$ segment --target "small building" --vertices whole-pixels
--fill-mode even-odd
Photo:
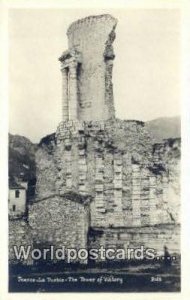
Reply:
[[[9,210],[9,215],[12,216],[22,216],[26,211],[26,187],[23,186],[23,185],[16,183],[12,183],[9,187],[9,195],[8,200],[9,206],[8,204]]]

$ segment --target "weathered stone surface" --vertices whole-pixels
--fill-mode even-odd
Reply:
[[[46,182],[46,188],[42,188],[42,192],[38,194],[39,198],[43,197],[45,189],[50,193],[62,191],[64,193],[69,191],[73,191],[79,194],[91,196],[93,200],[91,203],[91,226],[107,227],[112,226],[116,227],[123,226],[139,226],[161,224],[165,223],[170,224],[179,223],[179,160],[180,156],[179,147],[179,141],[165,141],[163,144],[155,145],[149,134],[146,130],[143,122],[114,120],[102,123],[86,122],[85,123],[79,122],[61,123],[58,127],[56,135],[56,143],[51,153],[51,164],[48,157],[47,163],[53,166],[45,171],[39,173],[39,182]],[[45,179],[50,176],[54,181],[54,186]],[[42,145],[43,151],[49,151],[47,147]],[[47,159],[47,154],[42,157]],[[38,162],[43,165],[41,161]]]
[[[25,219],[13,219],[9,220],[9,259],[10,263],[16,263],[21,262],[24,264],[32,264],[31,256],[28,260],[24,260],[22,258],[19,262],[19,260],[16,260],[14,248],[12,247],[16,246],[18,251],[19,251],[19,247],[22,246],[26,247],[31,246],[31,248],[33,244],[32,231]]]
[[[70,193],[72,194],[58,195],[52,195],[35,202],[29,208],[27,220],[22,219],[12,220],[14,219],[9,220],[9,259],[11,263],[20,262],[24,264],[33,264],[31,253],[32,249],[40,249],[49,248],[53,246],[55,250],[65,247],[65,249],[72,248],[76,249],[87,248],[88,240],[87,241],[89,226],[89,199]],[[28,259],[20,261],[16,259],[13,246],[17,246],[18,252],[20,246],[24,246],[27,252],[27,247],[31,246]]]
[[[84,199],[75,195],[71,195],[67,194],[62,196],[57,195],[42,199],[31,206],[29,212],[29,219],[28,217],[29,224],[33,232],[33,241],[38,244],[42,244],[48,242],[58,248],[64,246],[67,248],[74,248],[78,249],[87,247],[87,234],[89,226],[89,213],[88,206]]]
[[[132,228],[92,228],[89,243],[89,248],[96,248],[100,245],[107,249],[110,248],[118,248],[122,249],[133,248],[139,248],[143,245],[145,249],[150,248],[155,249],[157,255],[164,255],[164,246],[166,246],[170,249],[170,253],[177,254],[179,253],[180,245],[180,225],[159,225],[157,226],[134,227]]]
[[[106,120],[115,116],[113,97],[112,76],[112,71],[114,55],[112,44],[115,38],[115,28],[117,23],[116,19],[109,15],[101,15],[99,16],[91,16],[72,23],[67,32],[69,43],[69,50],[63,53],[63,54],[60,58],[62,71],[65,67],[68,71],[68,76],[69,86],[67,96],[65,93],[67,82],[65,78],[65,71],[63,75],[63,120],[76,120],[78,119],[87,121],[96,120]],[[68,97],[68,101],[64,99]],[[75,75],[73,75],[75,70]]]

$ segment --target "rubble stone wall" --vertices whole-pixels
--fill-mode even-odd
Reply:
[[[21,218],[17,219],[10,219],[9,222],[9,261],[12,263],[18,262],[15,257],[15,252],[13,248],[15,245],[19,251],[20,246],[28,247],[29,246],[33,246],[32,236],[32,232],[30,227],[26,221],[25,219]],[[30,258],[27,260],[21,260],[23,264],[32,264],[32,260]]]
[[[53,195],[37,201],[31,205],[30,205],[27,219],[9,219],[9,259],[11,263],[21,262],[24,264],[33,264],[34,262],[31,256],[31,251],[34,249],[49,249],[52,245],[55,250],[61,247],[78,249],[83,248],[87,248],[88,241],[89,219],[88,199],[85,199],[77,195],[70,194],[68,195]],[[28,259],[19,261],[16,258],[13,246],[17,246],[18,251],[20,246],[24,246],[26,252],[29,245],[31,248]]]
[[[89,225],[89,214],[87,206],[82,203],[82,198],[75,195],[62,196],[56,195],[41,200],[36,202],[30,207],[29,214],[29,223],[31,227],[33,234],[33,239],[35,243],[43,243],[50,242],[48,243],[55,246],[58,248],[64,246],[67,248],[83,248],[87,247],[87,236]]]

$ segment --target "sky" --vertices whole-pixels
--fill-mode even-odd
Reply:
[[[180,14],[178,10],[170,9],[125,9],[121,10],[83,9],[78,10],[74,9],[11,9],[9,15],[9,131],[13,134],[23,135],[35,142],[39,142],[42,137],[55,131],[61,119],[61,76],[59,58],[62,52],[68,49],[66,32],[71,22],[83,17],[105,13],[109,13],[119,20],[116,29],[116,39],[113,44],[116,57],[114,61],[113,74],[114,99],[117,118],[126,119],[133,119],[145,121],[163,117],[169,117],[180,115]]]

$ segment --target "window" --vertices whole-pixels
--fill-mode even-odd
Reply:
[[[17,190],[15,192],[15,197],[18,198],[19,198],[20,192],[21,191]]]
[[[14,205],[12,207],[14,213],[16,210],[16,205]]]

